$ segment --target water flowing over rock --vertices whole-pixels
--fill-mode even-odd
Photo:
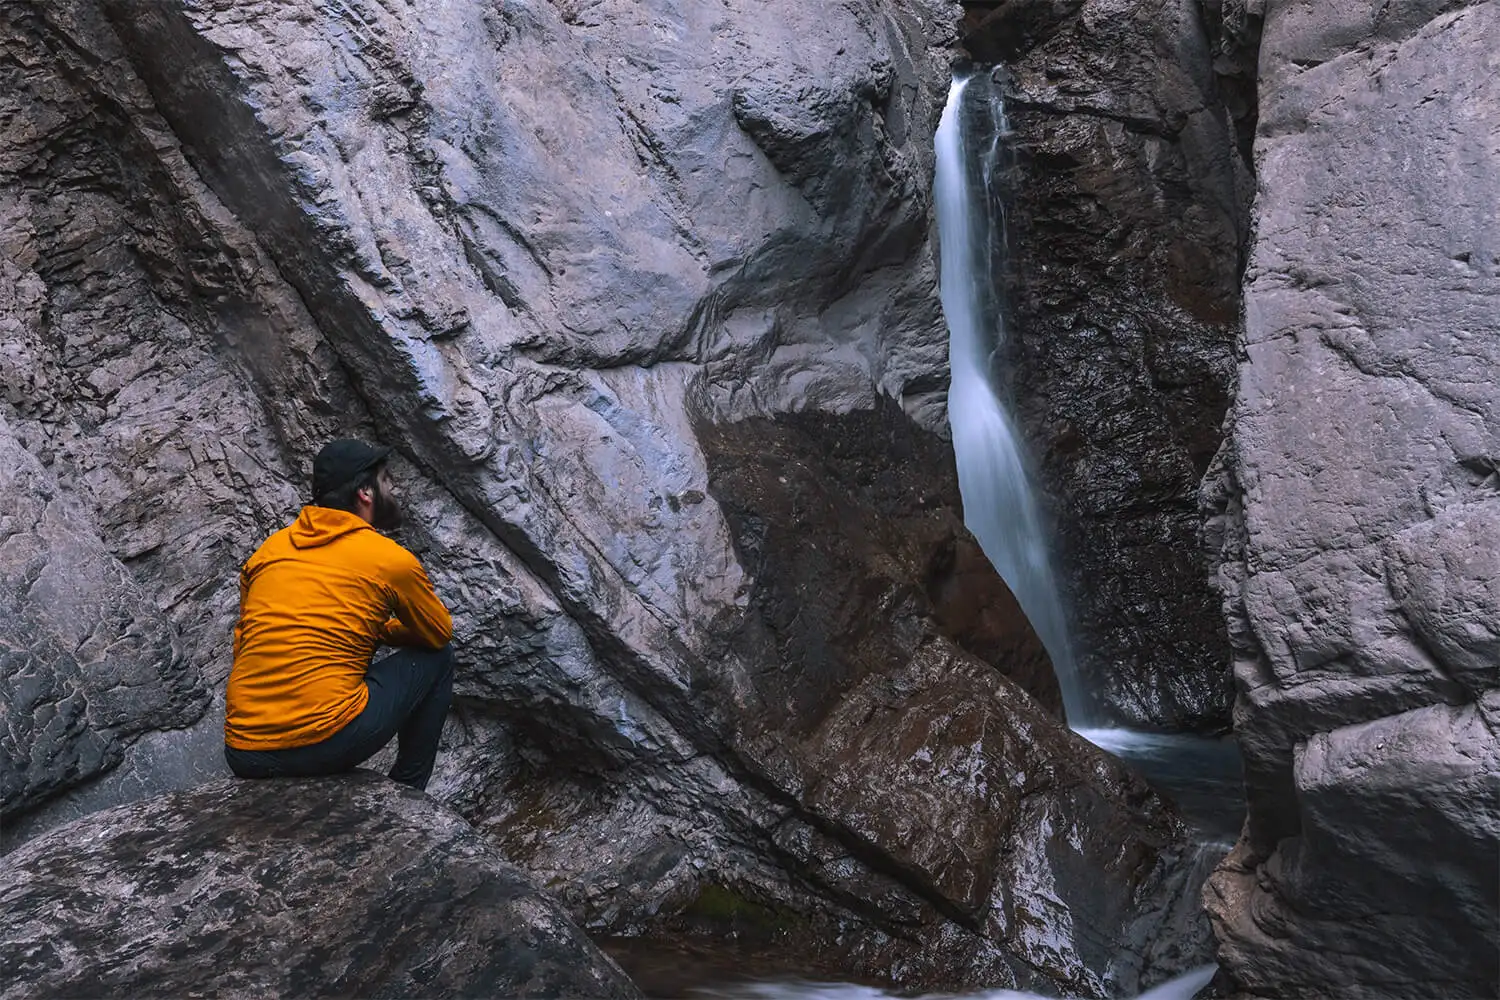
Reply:
[[[158,619],[203,680],[183,680],[185,704],[223,686],[239,562],[297,510],[310,457],[327,437],[355,434],[397,445],[396,480],[415,517],[404,536],[456,613],[459,703],[432,791],[546,883],[592,932],[645,934],[665,929],[718,892],[791,915],[795,937],[908,986],[1016,985],[1096,993],[1160,979],[1201,960],[1202,934],[1164,951],[1145,946],[1164,924],[1197,916],[1183,880],[1191,855],[1180,824],[1139,781],[1061,726],[1046,656],[959,523],[956,480],[941,437],[947,359],[930,238],[931,137],[947,86],[957,7],[927,0],[850,4],[625,2],[245,3],[238,0],[59,0],[0,7],[0,268],[0,416],[43,480],[79,505],[69,520],[104,575],[124,566],[140,595],[137,621]],[[202,779],[217,768],[218,716],[189,729],[145,735],[113,772],[23,818],[32,837],[77,811]]]
[[[978,59],[1004,62],[993,83],[1004,95],[1010,131],[1000,142],[1010,161],[995,180],[1008,209],[1009,244],[995,279],[1010,307],[1010,344],[999,363],[1051,500],[1083,687],[1098,693],[1105,719],[1152,728],[1213,730],[1227,727],[1231,694],[1223,623],[1198,546],[1198,486],[1221,439],[1221,423],[1233,382],[1233,348],[1239,325],[1239,268],[1252,188],[1239,134],[1255,108],[1233,63],[1247,28],[1197,0],[1016,2],[974,5],[964,42]]]
[[[1220,473],[1206,494],[1223,560],[1220,574],[1235,652],[1236,726],[1245,755],[1249,816],[1243,841],[1215,876],[1207,897],[1229,973],[1254,994],[1292,997],[1493,997],[1500,989],[1495,943],[1500,930],[1500,687],[1495,658],[1500,503],[1495,494],[1500,412],[1491,377],[1500,357],[1500,175],[1500,4],[1310,5],[1268,3],[1261,59],[1257,236],[1247,275],[1245,352]]]
[[[32,841],[0,862],[0,958],[6,969],[5,1000],[47,996],[224,997],[346,995],[364,997],[581,996],[626,999],[641,995],[622,972],[521,872],[498,856],[460,817],[430,799],[370,773],[347,778],[266,782],[222,781],[93,814]]]
[[[1052,555],[1049,525],[1042,515],[1029,455],[991,372],[993,358],[1009,351],[1005,311],[995,292],[991,247],[1003,240],[1003,214],[994,212],[987,179],[993,164],[986,151],[996,146],[996,134],[1005,130],[1003,108],[986,87],[976,100],[968,94],[970,79],[955,78],[936,134],[935,209],[941,240],[940,289],[950,335],[948,417],[967,524],[1014,594],[1049,651],[1071,727],[1087,724],[1096,704],[1082,689],[1075,662],[1072,624],[1065,609]]]

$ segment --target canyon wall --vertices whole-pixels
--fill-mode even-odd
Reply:
[[[1207,898],[1227,970],[1247,991],[1274,997],[1493,997],[1500,987],[1496,942],[1500,927],[1500,715],[1497,454],[1500,414],[1491,374],[1500,357],[1500,3],[1320,4],[1271,3],[1266,6],[1261,57],[1255,241],[1246,277],[1246,331],[1229,436],[1205,493],[1235,655],[1236,727],[1245,757],[1249,814],[1242,841],[1213,879]]]

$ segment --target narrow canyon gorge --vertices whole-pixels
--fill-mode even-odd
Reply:
[[[815,0],[0,0],[0,915],[0,996],[658,996],[699,983],[652,983],[648,953],[725,953],[757,975],[916,993],[1129,997],[1197,969],[1206,995],[1237,1000],[1493,998],[1500,988],[1500,407],[1488,363],[1500,360],[1500,0]],[[427,796],[367,774],[271,783],[232,780],[222,758],[225,696],[244,560],[309,502],[312,456],[339,436],[388,444],[408,523],[400,534],[455,617],[456,696]],[[1207,827],[1197,798],[1121,747],[1162,746],[1179,774],[1230,761]]]

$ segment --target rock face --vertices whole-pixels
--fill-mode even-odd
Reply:
[[[1152,729],[1225,729],[1231,700],[1227,644],[1208,566],[1197,556],[1198,486],[1221,439],[1221,423],[1233,385],[1233,348],[1239,327],[1239,269],[1252,189],[1238,134],[1253,108],[1224,54],[1239,51],[1215,6],[1188,0],[1025,2],[973,5],[964,42],[979,60],[1004,62],[993,88],[1004,99],[1009,128],[997,182],[1008,212],[1009,242],[996,257],[1009,306],[1010,342],[1002,352],[1000,381],[1009,385],[1056,515],[1057,559],[1078,626],[1077,654],[1086,689],[1096,692],[1107,717]]]
[[[958,8],[919,0],[867,4],[469,1],[420,5],[61,0],[0,8],[0,268],[0,415],[40,476],[79,504],[74,523],[103,569],[123,564],[140,595],[139,620],[158,616],[192,668],[184,703],[223,687],[238,566],[264,536],[295,516],[310,457],[327,437],[352,433],[398,446],[396,476],[415,517],[405,536],[456,613],[460,701],[432,790],[553,887],[591,931],[651,933],[725,893],[792,916],[799,935],[843,948],[842,961],[915,987],[1020,984],[1095,993],[1161,977],[1193,959],[1134,947],[1184,908],[1182,828],[1137,780],[1059,725],[1047,662],[959,524],[951,463],[939,438],[947,346],[935,296],[927,185]],[[28,837],[79,809],[201,779],[218,767],[218,715],[210,711],[192,731],[146,735],[112,774],[29,819]]]
[[[0,705],[0,821],[6,821],[62,790],[118,764],[129,741],[144,731],[186,726],[203,714],[207,701],[195,664],[181,656],[171,628],[146,598],[127,570],[105,550],[81,505],[62,494],[35,457],[18,445],[6,421],[0,419],[0,522]]]
[[[676,937],[724,930],[801,957],[803,965],[915,987],[962,989],[999,984],[1097,994],[1163,978],[1201,958],[1209,938],[1187,877],[1192,858],[1176,823],[1120,765],[1060,726],[1045,706],[1059,698],[1037,638],[997,619],[1015,600],[1000,591],[977,619],[950,596],[975,546],[956,518],[956,476],[943,441],[912,426],[892,403],[872,413],[794,415],[699,428],[709,467],[708,498],[724,509],[750,582],[746,612],[717,622],[721,655],[689,680],[700,715],[720,743],[711,760],[653,757],[648,774],[622,749],[595,774],[561,780],[559,759],[522,763],[470,814],[505,850],[559,892],[586,927],[604,933]],[[1182,922],[1177,952],[1147,947],[1166,922]],[[976,655],[1005,642],[1013,680]],[[627,721],[651,734],[663,728],[660,718],[632,706]],[[573,751],[598,757],[608,740]]]
[[[1500,186],[1492,166],[1500,159],[1500,3],[1268,5],[1261,61],[1261,117],[1256,141],[1258,234],[1247,278],[1245,354],[1219,481],[1207,495],[1223,557],[1221,578],[1235,651],[1236,725],[1245,754],[1250,813],[1242,842],[1214,878],[1208,900],[1227,967],[1239,984],[1258,994],[1292,997],[1491,997],[1500,989],[1495,940],[1500,928],[1500,745],[1495,623],[1500,614],[1493,540],[1500,527],[1495,475],[1500,409],[1489,383],[1500,352],[1495,306],[1500,300]]]
[[[631,981],[520,871],[500,858],[460,817],[424,796],[370,774],[346,778],[268,782],[227,780],[97,813],[28,843],[0,862],[0,907],[6,915],[0,946],[8,977],[0,998],[103,994],[142,997],[343,995],[377,997],[566,996],[638,998]]]

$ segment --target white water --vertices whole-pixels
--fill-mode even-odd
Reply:
[[[805,982],[757,982],[695,991],[694,995],[715,1000],[896,1000],[900,996],[867,986]],[[1191,1000],[1213,977],[1217,970],[1216,966],[1207,964],[1141,994],[1136,1000]],[[1041,994],[1009,990],[991,990],[968,994],[930,994],[918,1000],[961,1000],[1004,1000],[1050,1000]]]
[[[1047,649],[1057,675],[1068,719],[1074,728],[1093,722],[1091,704],[1081,688],[1058,584],[1052,567],[1046,530],[1019,437],[991,377],[992,355],[1006,340],[1002,313],[990,301],[995,278],[989,251],[998,220],[991,220],[989,193],[973,180],[960,107],[968,80],[955,80],[937,132],[935,194],[941,253],[940,296],[950,333],[951,385],[947,404],[966,524],[1016,598]],[[992,104],[994,136],[1004,132],[1003,108]]]

